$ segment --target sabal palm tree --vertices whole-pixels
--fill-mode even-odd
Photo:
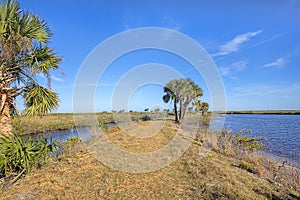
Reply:
[[[201,107],[202,115],[206,115],[207,112],[209,108],[209,104],[206,102],[201,102]]]
[[[183,79],[182,81],[184,86],[182,91],[183,93],[181,113],[181,118],[184,118],[184,116],[188,107],[192,102],[199,101],[199,98],[203,96],[203,92],[201,88],[193,81],[190,79]]]
[[[59,100],[57,94],[50,90],[50,70],[60,69],[58,65],[62,59],[49,47],[48,42],[52,34],[48,28],[46,22],[42,20],[36,15],[29,12],[25,12],[20,9],[19,3],[13,0],[1,1],[0,10],[0,97],[0,136],[12,135],[11,118],[11,113],[18,112],[14,102],[17,96],[21,96],[25,101],[26,108],[25,113],[29,115],[40,115],[54,110],[58,105]],[[48,79],[48,88],[42,86],[36,81],[36,76],[42,74]]]
[[[169,88],[166,85],[164,88],[164,92],[167,93],[163,96],[163,100],[166,104],[167,103],[171,101],[173,101],[174,106],[174,110],[175,120],[177,122],[179,122],[178,115],[177,107],[178,99],[174,92]]]
[[[194,101],[198,100],[203,94],[203,92],[201,88],[190,79],[186,79],[183,78],[179,79],[175,79],[170,81],[166,84],[164,88],[164,92],[166,93],[163,97],[163,101],[167,103],[171,100],[174,102],[175,120],[175,121],[179,122],[178,121],[184,118],[187,109],[190,104]],[[179,102],[179,114],[178,116],[177,105]]]

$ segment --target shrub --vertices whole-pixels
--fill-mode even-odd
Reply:
[[[75,136],[73,137],[68,138],[65,144],[67,147],[67,148],[71,148],[75,146],[81,141],[79,137]]]
[[[151,117],[147,115],[145,115],[140,118],[142,121],[150,121],[151,119]]]
[[[261,142],[262,138],[255,138],[247,136],[242,136],[238,134],[237,133],[234,137],[237,142],[237,143],[241,148],[253,151],[260,150],[262,150],[264,147],[263,143]]]
[[[108,128],[106,123],[102,120],[99,120],[99,128],[104,131],[106,132]]]
[[[56,150],[55,143],[51,141],[49,145],[46,138],[41,138],[37,141],[33,140],[30,138],[26,139],[19,136],[15,136],[0,138],[0,176],[6,176],[12,173],[18,173],[23,172],[29,173],[32,168],[36,166],[40,165],[48,160],[50,156],[50,153]]]

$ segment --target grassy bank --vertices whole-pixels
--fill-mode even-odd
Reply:
[[[115,170],[104,165],[93,156],[80,143],[69,149],[58,160],[54,160],[41,168],[36,170],[10,187],[6,188],[1,192],[0,199],[295,199],[300,198],[299,194],[300,174],[299,169],[273,161],[237,145],[236,141],[221,133],[211,133],[201,132],[190,147],[177,161],[166,167],[157,171],[138,174],[128,173]],[[136,138],[127,134],[121,129],[117,128],[109,129],[106,136],[119,147],[132,152],[150,152],[160,148],[166,144],[177,134],[178,126],[170,120],[166,122],[157,134],[149,138]],[[141,122],[128,127],[128,130],[138,130],[139,133],[149,130],[149,123],[152,123],[151,127],[161,126],[158,121],[150,122]],[[204,158],[199,153],[200,146],[208,146],[212,149]]]

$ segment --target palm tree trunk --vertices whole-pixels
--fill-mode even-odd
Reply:
[[[174,102],[174,106],[175,120],[177,122],[179,122],[178,117],[177,106],[177,102],[176,104],[177,100],[175,97]]]
[[[180,104],[179,113],[179,118],[181,121],[182,117],[182,100],[180,100]]]
[[[184,119],[186,112],[186,106],[185,104],[182,112],[182,118],[180,119]]]
[[[8,103],[5,103],[2,110],[0,118],[0,137],[4,137],[11,136],[12,134],[12,128],[10,112],[10,107]]]

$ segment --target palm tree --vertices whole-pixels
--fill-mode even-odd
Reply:
[[[165,86],[164,88],[164,92],[167,93],[163,96],[163,100],[166,104],[167,103],[171,101],[173,101],[174,105],[174,109],[175,121],[178,122],[179,122],[178,118],[178,114],[177,107],[178,99],[175,93],[170,89],[169,88],[171,84],[171,82],[169,82],[169,87]]]
[[[202,116],[206,115],[207,112],[209,108],[209,104],[206,102],[201,102],[201,107],[200,111],[202,111]]]
[[[202,96],[203,92],[201,88],[190,79],[186,79],[182,78],[180,79],[175,79],[170,81],[166,84],[164,88],[164,92],[167,93],[163,96],[163,100],[166,104],[167,103],[171,100],[172,100],[174,104],[175,120],[177,122],[182,119],[184,118],[186,111],[189,105],[194,101],[198,100],[198,98]],[[178,116],[177,105],[179,102],[179,114]]]
[[[180,119],[183,119],[185,115],[187,109],[190,104],[194,101],[200,100],[199,99],[202,95],[203,97],[203,92],[201,88],[193,81],[192,80],[187,78],[188,79],[181,79],[181,84],[180,91],[181,89],[180,103],[181,101],[180,110]]]
[[[49,47],[48,43],[51,33],[47,26],[46,22],[40,19],[37,15],[21,10],[19,3],[13,0],[1,1],[0,10],[0,97],[0,136],[7,136],[12,134],[11,118],[11,114],[15,113],[19,113],[14,103],[17,96],[24,98],[26,108],[24,112],[28,115],[42,115],[55,109],[58,105],[58,95],[50,90],[51,79],[50,70],[55,70],[59,69],[58,65],[62,59]],[[36,77],[42,73],[48,80],[48,88],[42,86],[37,82]]]

